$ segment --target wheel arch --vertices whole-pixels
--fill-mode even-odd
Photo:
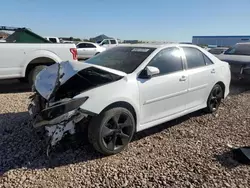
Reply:
[[[121,107],[125,108],[131,112],[133,116],[135,121],[135,126],[136,124],[137,125],[138,120],[138,116],[137,118],[138,114],[136,112],[135,108],[130,103],[123,101],[116,101],[118,102],[114,102],[105,107],[101,112],[102,113],[104,111],[106,111],[113,108],[117,107]],[[136,131],[137,130],[137,126],[136,127]]]
[[[61,62],[61,59],[54,53],[50,51],[46,50],[36,50],[38,51],[34,51],[31,53],[27,54],[26,60],[23,62],[22,66],[24,67],[22,71],[22,76],[24,77],[29,73],[31,66],[32,68],[35,67],[37,65],[50,65],[52,64]]]
[[[217,84],[221,86],[223,91],[223,99],[225,96],[225,84],[221,81],[217,82],[215,85]]]
[[[51,65],[57,63],[54,59],[47,57],[38,57],[30,61],[26,67],[24,76],[27,77],[27,76],[32,69],[37,66],[42,65]]]

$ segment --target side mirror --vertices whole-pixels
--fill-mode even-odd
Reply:
[[[156,67],[151,66],[147,66],[144,70],[142,70],[139,76],[139,78],[148,79],[155,75],[159,74],[160,72],[160,70]]]

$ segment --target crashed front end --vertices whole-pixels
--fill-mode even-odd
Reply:
[[[49,141],[48,148],[55,146],[63,137],[67,133],[72,135],[76,133],[76,124],[86,118],[97,115],[80,107],[89,99],[89,96],[79,97],[77,96],[87,90],[92,89],[117,80],[121,78],[120,76],[98,68],[89,65],[76,62],[62,62],[49,66],[40,72],[37,77],[33,88],[34,94],[30,97],[31,101],[28,107],[28,110],[31,117],[31,121],[34,128],[41,129],[45,132]]]

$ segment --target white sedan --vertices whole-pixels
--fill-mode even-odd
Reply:
[[[35,85],[36,94],[29,108],[29,111],[33,119],[33,123],[34,127],[45,127],[51,139],[51,146],[55,145],[62,137],[67,132],[73,134],[78,130],[76,126],[86,126],[88,131],[88,138],[96,150],[106,155],[115,154],[123,150],[131,140],[134,133],[204,108],[209,113],[215,112],[218,108],[222,100],[229,94],[230,74],[230,69],[228,63],[221,61],[205,50],[197,46],[181,44],[170,44],[168,45],[132,45],[115,47],[100,54],[82,63],[76,63],[65,62],[53,65],[42,71],[38,76]]]
[[[77,49],[77,53],[78,59],[85,59],[90,58],[106,50],[106,48],[102,47],[95,43],[87,42],[81,42],[76,45]]]

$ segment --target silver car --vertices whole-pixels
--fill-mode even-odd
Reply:
[[[93,56],[98,54],[106,50],[106,48],[102,47],[95,43],[87,42],[81,42],[76,45],[77,49],[78,59],[85,59],[93,57]]]

